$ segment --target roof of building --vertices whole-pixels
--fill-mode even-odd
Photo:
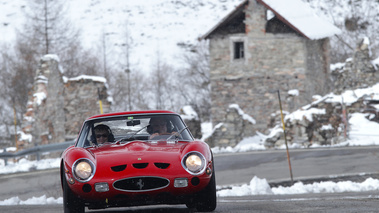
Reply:
[[[326,20],[316,15],[309,5],[299,0],[256,0],[257,2],[262,4],[263,6],[272,11],[277,18],[297,32],[310,40],[314,40],[326,38],[341,33],[341,30]],[[243,12],[244,7],[250,0],[245,0],[230,13],[225,17],[214,27],[201,38],[206,39],[212,34],[219,28],[223,26],[239,13]]]

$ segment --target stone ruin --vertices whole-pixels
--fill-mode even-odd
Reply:
[[[27,111],[24,115],[22,122],[22,130],[18,139],[18,148],[20,149],[32,146],[53,143],[59,143],[76,138],[83,121],[87,118],[95,114],[100,114],[99,105],[99,97],[102,103],[103,112],[109,112],[112,99],[108,95],[107,90],[107,86],[105,78],[92,76],[79,76],[75,78],[67,78],[63,76],[63,71],[59,64],[59,58],[55,55],[46,55],[41,58],[39,66],[37,70],[33,89],[30,93],[27,107]]]
[[[369,88],[368,87],[366,92],[360,96],[358,95],[354,101],[341,101],[354,93],[359,95],[359,91],[349,91],[339,95],[330,94],[323,97],[320,97],[311,104],[291,113],[286,112],[285,121],[287,141],[290,144],[298,144],[304,146],[309,146],[313,144],[324,145],[330,145],[337,144],[346,140],[349,136],[349,132],[350,128],[348,120],[352,114],[357,112],[364,113],[366,118],[371,121],[379,122],[379,111],[376,106],[379,102],[379,83],[374,86]],[[265,140],[265,147],[272,147],[284,145],[284,136],[278,113],[272,116],[276,121],[277,125],[272,130],[270,134]]]
[[[256,122],[252,117],[244,113],[237,104],[231,104],[227,110],[224,121],[220,123],[215,126],[212,133],[210,137],[206,138],[205,141],[212,147],[218,146],[222,147],[233,146],[237,145],[244,137],[252,135],[254,125]]]
[[[345,64],[341,64],[333,69],[331,71],[332,82],[334,82],[334,93],[340,94],[344,91],[350,89],[364,88],[373,85],[377,83],[379,78],[378,77],[379,73],[378,71],[379,67],[373,63],[370,54],[369,44],[369,40],[366,38],[361,40],[358,44],[353,57],[346,60]]]
[[[375,65],[370,58],[368,40],[364,39],[359,43],[352,59],[347,59],[346,63],[332,70],[332,74],[334,85],[334,92],[322,97],[314,95],[314,102],[292,113],[285,112],[286,139],[289,144],[295,144],[310,145],[314,144],[325,145],[330,145],[339,143],[346,140],[349,136],[349,125],[348,121],[351,115],[356,112],[365,113],[368,120],[372,121],[379,122],[379,110],[376,105],[379,104],[379,86],[378,82],[379,78],[378,65]],[[265,141],[265,147],[273,147],[283,145],[285,141],[279,112],[272,115],[272,123],[276,124]],[[350,99],[354,96],[354,100]]]
[[[63,71],[59,65],[59,58],[54,55],[47,55],[41,58],[39,66],[37,70],[33,89],[30,94],[26,112],[23,117],[22,126],[18,142],[19,149],[27,148],[32,146],[53,143],[58,143],[74,139],[76,138],[84,120],[89,117],[96,114],[100,114],[99,105],[99,100],[101,100],[104,113],[110,112],[110,107],[113,99],[108,95],[106,79],[102,77],[82,75],[74,78],[68,78],[63,75]],[[180,110],[180,114],[188,127],[195,138],[202,138],[201,127],[201,122],[196,112],[189,106],[185,106]]]

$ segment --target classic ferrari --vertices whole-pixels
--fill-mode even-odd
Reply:
[[[89,209],[100,209],[114,207],[123,207],[143,205],[172,204],[184,204],[189,208],[199,211],[213,211],[216,207],[216,187],[214,165],[212,152],[207,144],[194,138],[180,116],[170,111],[140,111],[113,113],[97,115],[89,118],[84,122],[75,144],[66,149],[62,155],[60,170],[63,193],[63,202],[64,212],[85,212],[85,206]]]

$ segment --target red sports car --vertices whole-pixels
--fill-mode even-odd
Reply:
[[[121,207],[141,205],[168,204],[184,204],[189,208],[195,208],[199,211],[213,211],[216,207],[216,186],[212,152],[207,144],[201,141],[195,140],[179,115],[169,111],[135,111],[133,112],[110,113],[90,117],[85,121],[79,134],[75,145],[68,148],[62,153],[61,170],[61,181],[63,190],[64,212],[84,212],[86,206],[90,209],[98,209],[112,207]]]

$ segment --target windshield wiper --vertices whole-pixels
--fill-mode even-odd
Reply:
[[[176,132],[167,138],[167,141],[171,139],[173,139],[171,138],[175,136],[175,139],[178,140],[178,137],[181,137],[181,133],[186,129],[188,129],[188,126],[185,127],[178,132]]]
[[[134,138],[135,135],[150,125],[147,125],[143,127],[142,128],[135,132],[127,138],[122,139],[118,142],[128,141],[130,138]]]

